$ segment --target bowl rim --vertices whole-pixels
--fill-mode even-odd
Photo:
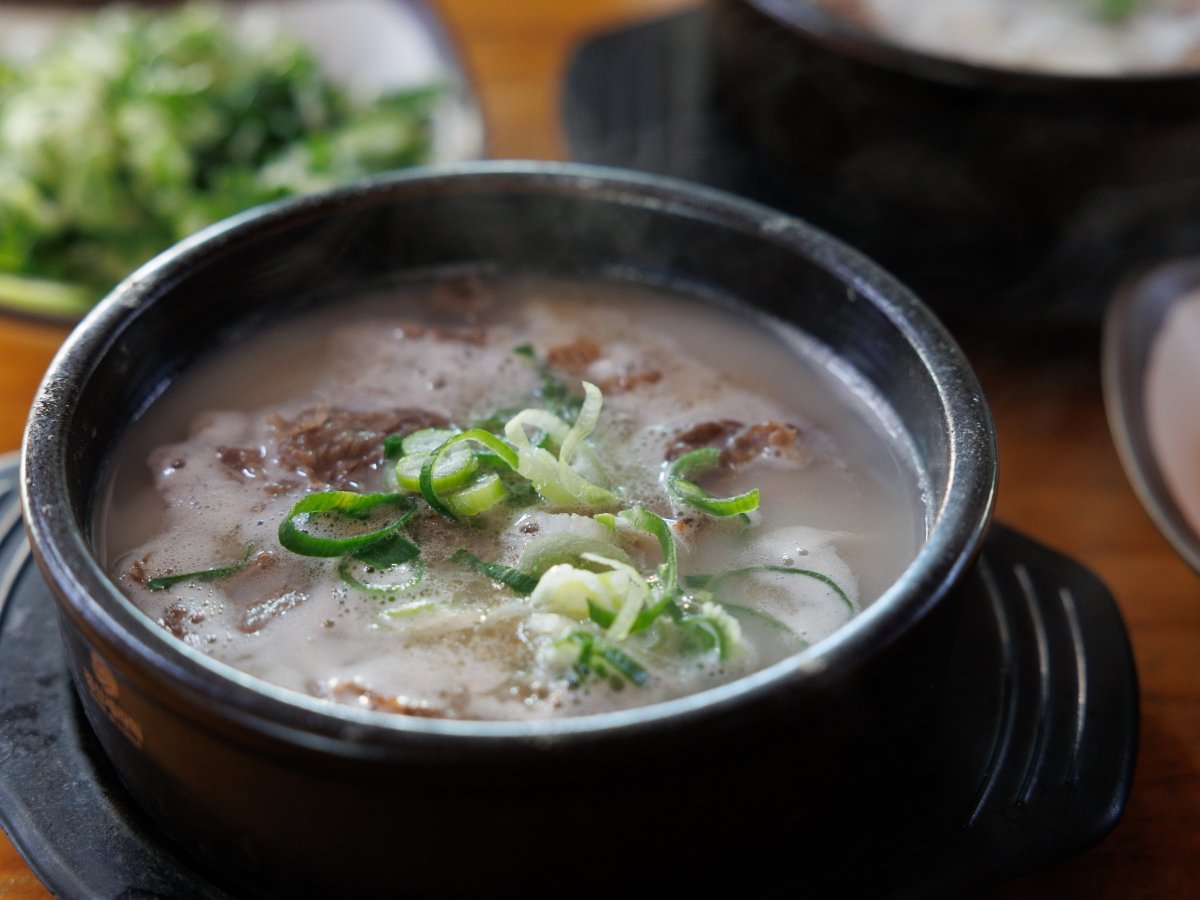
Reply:
[[[1117,454],[1127,477],[1143,508],[1178,556],[1196,573],[1200,575],[1200,537],[1187,517],[1158,462],[1146,415],[1146,392],[1150,365],[1160,336],[1174,307],[1200,289],[1200,258],[1186,257],[1172,259],[1130,276],[1117,289],[1104,317],[1101,336],[1101,381],[1107,420]]]
[[[853,59],[932,81],[967,87],[978,87],[1039,95],[1071,95],[1088,91],[1105,92],[1149,91],[1168,86],[1188,86],[1200,82],[1200,68],[1095,73],[1024,68],[962,58],[899,44],[813,4],[811,0],[732,0],[752,7],[781,26],[831,47]]]
[[[894,278],[854,250],[804,222],[748,200],[671,178],[576,163],[500,161],[425,167],[375,176],[320,194],[284,200],[235,215],[188,238],[136,270],[88,314],[59,350],[38,390],[26,428],[21,461],[21,497],[33,554],[55,593],[61,612],[115,658],[132,659],[139,678],[156,671],[147,689],[171,688],[216,717],[307,743],[330,741],[358,755],[388,745],[453,741],[488,746],[497,742],[544,744],[623,737],[675,723],[704,721],[768,696],[798,679],[817,689],[832,685],[893,643],[930,612],[972,564],[981,546],[994,508],[997,464],[994,427],[979,383],[957,344],[933,314]],[[142,303],[230,245],[354,208],[393,203],[428,192],[495,191],[507,187],[582,198],[597,197],[650,207],[673,215],[696,216],[786,247],[870,299],[910,343],[938,390],[950,453],[944,502],[931,515],[927,538],[901,576],[873,604],[831,636],[796,655],[725,684],[676,699],[619,711],[546,720],[512,721],[433,719],[342,707],[262,681],[195,650],[157,626],[128,600],[102,570],[70,507],[66,477],[68,423],[76,412],[78,388],[119,333],[135,322]]]

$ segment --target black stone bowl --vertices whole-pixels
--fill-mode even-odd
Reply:
[[[1122,76],[1085,76],[999,68],[904,49],[799,0],[709,0],[714,95],[735,129],[753,149],[779,204],[859,247],[901,278],[955,327],[965,324],[1074,328],[1097,325],[1108,297],[1128,270],[1193,251],[1200,239],[1200,69]]]
[[[636,884],[639,892],[733,884],[744,891],[829,840],[841,823],[883,795],[919,731],[954,631],[954,590],[979,549],[992,508],[996,467],[994,432],[979,386],[953,341],[914,296],[858,254],[801,222],[732,197],[662,179],[571,165],[502,162],[403,174],[249,212],[190,239],[135,273],[82,322],[55,360],[33,406],[24,447],[24,505],[34,553],[56,596],[71,670],[87,716],[120,776],[146,811],[187,850],[246,889],[271,894],[596,894]],[[93,521],[114,449],[133,420],[191,361],[302,307],[395,279],[507,271],[646,282],[750,303],[795,323],[835,350],[895,408],[929,484],[927,542],[887,595],[831,638],[777,665],[715,690],[627,712],[535,723],[434,720],[341,708],[267,685],[196,652],[135,609],[112,584],[92,554]]]

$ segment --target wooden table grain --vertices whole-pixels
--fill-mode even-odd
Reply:
[[[1200,896],[1200,588],[1199,579],[1171,551],[1139,505],[1118,462],[1104,416],[1099,377],[1097,335],[1085,334],[1058,341],[968,340],[967,349],[979,373],[998,427],[1001,467],[997,518],[1094,570],[1114,593],[1130,630],[1140,677],[1142,719],[1137,774],[1125,814],[1111,835],[1081,855],[983,892],[989,900],[1024,898],[1176,898]],[[476,82],[488,125],[493,157],[562,158],[565,147],[557,124],[562,70],[574,43],[596,30],[685,8],[691,0],[437,0]],[[16,449],[34,387],[66,332],[60,327],[6,320],[0,323],[0,450]],[[0,899],[16,900],[49,896],[9,843],[0,836]]]

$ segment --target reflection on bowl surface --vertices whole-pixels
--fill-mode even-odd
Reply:
[[[203,233],[135,274],[87,318],[64,347],[40,392],[26,436],[24,500],[34,552],[60,603],[65,645],[88,717],[115,766],[150,816],[196,855],[251,883],[277,884],[281,876],[315,890],[395,891],[399,875],[383,861],[405,846],[404,884],[424,892],[482,890],[534,844],[552,879],[577,875],[578,835],[571,829],[545,829],[566,809],[586,809],[589,831],[622,834],[632,812],[650,835],[717,817],[739,825],[723,839],[731,853],[763,853],[763,847],[818,847],[902,765],[946,656],[955,621],[955,586],[978,550],[992,507],[996,455],[991,424],[975,378],[942,327],[904,288],[863,258],[808,226],[744,201],[665,180],[582,167],[516,163],[467,166],[390,177],[251,213]],[[96,516],[116,454],[141,412],[185,371],[203,365],[216,346],[230,346],[312,310],[372,291],[394,299],[405,285],[516,276],[654,289],[770,314],[786,322],[778,352],[795,328],[837,379],[886,414],[925,489],[926,541],[874,604],[827,639],[758,671],[693,694],[637,708],[549,721],[463,721],[342,706],[270,685],[211,659],[142,614],[120,592],[95,559]],[[681,873],[648,854],[601,873],[581,891],[598,894],[631,877],[644,884],[709,883],[710,872]],[[545,393],[538,367],[555,346],[591,356],[574,331],[496,365]],[[443,481],[422,499],[454,503],[463,456],[447,470],[423,461],[416,480]],[[231,451],[216,478],[251,479],[275,462]],[[587,634],[613,639],[619,605],[575,614]],[[543,410],[527,419],[548,435],[557,478],[573,425],[554,451],[558,426]],[[647,518],[633,517],[647,539],[620,549],[632,557],[666,547]],[[736,791],[696,791],[715,772],[738,771]],[[614,408],[621,391],[642,368],[609,366]],[[565,483],[589,497],[600,476],[582,465]],[[302,488],[359,487],[348,470]],[[261,393],[267,380],[250,364],[245,394]],[[720,644],[724,619],[714,613],[704,633]],[[726,497],[698,468],[679,473]],[[472,867],[455,866],[462,840],[471,841]],[[775,413],[754,414],[747,401],[739,412],[751,426]],[[620,317],[621,328],[654,318],[641,312]],[[502,460],[511,450],[496,441],[487,445]],[[623,571],[603,552],[602,571]],[[221,445],[233,451],[254,449],[240,440]],[[185,637],[195,609],[180,615]],[[220,569],[216,554],[197,561]]]

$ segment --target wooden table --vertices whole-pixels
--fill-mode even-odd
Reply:
[[[1140,757],[1134,788],[1124,816],[1109,838],[1080,856],[985,892],[987,898],[1168,898],[1200,896],[1200,618],[1200,580],[1176,557],[1154,528],[1129,487],[1113,448],[1102,407],[1095,334],[1048,346],[994,342],[968,346],[998,424],[1001,461],[998,519],[1085,564],[1104,580],[1116,596],[1131,632],[1141,681],[1142,719]],[[687,7],[689,0],[441,0],[437,3],[452,27],[482,97],[495,157],[561,158],[565,152],[557,124],[560,76],[572,44],[592,30]],[[0,450],[17,448],[31,394],[65,331],[53,327],[7,322],[0,327]],[[49,896],[7,841],[0,836],[0,897],[9,900]]]

